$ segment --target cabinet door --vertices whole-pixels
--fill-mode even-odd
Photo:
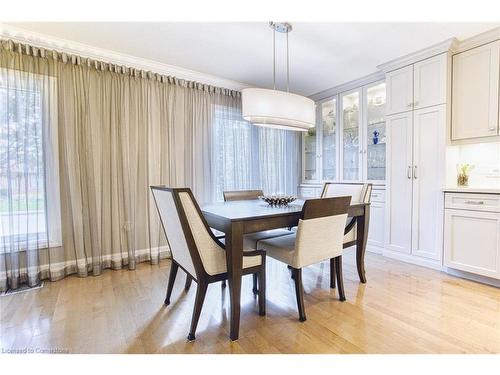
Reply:
[[[473,138],[497,135],[499,130],[499,120],[498,116],[499,102],[499,70],[500,61],[499,56],[500,42],[494,42],[453,56],[453,79],[452,102],[452,140]]]
[[[368,239],[368,245],[374,245],[372,246],[383,247],[384,245],[384,225],[385,207],[384,203],[380,202],[372,202],[370,206],[370,217]]]
[[[322,180],[332,181],[337,179],[337,103],[337,99],[334,98],[321,104],[322,124],[322,151],[321,155],[322,163]]]
[[[412,65],[393,71],[386,73],[387,97],[387,115],[408,111],[412,109],[413,95],[413,66]]]
[[[364,139],[365,144],[364,161],[364,180],[374,182],[378,182],[385,181],[386,155],[386,142],[385,119],[386,89],[385,81],[366,87],[363,90],[364,96],[365,111],[364,122],[366,127]]]
[[[446,105],[439,105],[414,111],[413,126],[413,167],[412,176],[413,180],[412,245],[412,254],[436,260],[441,260],[442,244],[442,230],[443,194],[441,190],[445,183],[444,178],[445,153]]]
[[[441,54],[414,64],[414,109],[418,109],[446,103],[447,87],[448,79],[447,74],[448,54]]]
[[[494,278],[500,279],[500,213],[495,213],[450,209],[445,209],[445,216],[444,266]]]
[[[352,92],[341,95],[342,110],[341,117],[342,130],[341,134],[342,156],[342,180],[347,181],[357,181],[361,180],[361,137],[361,122],[360,103],[361,91],[357,90]]]
[[[406,112],[401,114],[389,116],[386,119],[388,141],[387,156],[387,177],[388,187],[386,201],[388,205],[387,215],[385,228],[386,232],[385,241],[386,247],[391,250],[409,254],[411,250],[412,186],[412,112]]]
[[[303,175],[303,182],[307,183],[319,181],[318,168],[318,159],[319,157],[318,152],[316,131],[316,127],[310,129],[303,134]]]

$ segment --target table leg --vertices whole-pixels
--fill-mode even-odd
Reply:
[[[364,209],[364,215],[358,216],[357,219],[357,228],[356,255],[357,269],[360,280],[362,283],[366,283],[365,267],[364,260],[366,248],[368,234],[369,222],[370,208],[368,204]]]
[[[226,255],[228,274],[228,279],[230,299],[230,336],[231,340],[237,340],[239,336],[240,312],[242,271],[243,243],[243,224],[240,222],[232,222],[226,233]]]

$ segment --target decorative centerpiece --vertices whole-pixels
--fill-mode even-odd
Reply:
[[[259,199],[261,199],[267,203],[271,206],[288,206],[288,204],[296,200],[297,198],[298,197],[294,196],[274,195],[269,195],[265,196],[259,196]]]
[[[469,163],[465,163],[461,164],[457,164],[457,186],[468,186],[469,178],[470,171],[474,169],[474,165],[468,164]]]

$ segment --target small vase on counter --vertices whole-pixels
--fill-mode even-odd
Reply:
[[[469,184],[469,179],[470,171],[474,169],[473,165],[466,163],[462,163],[464,164],[457,164],[457,186],[462,187],[467,187]]]

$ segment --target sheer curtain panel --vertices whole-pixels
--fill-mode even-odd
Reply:
[[[190,186],[202,203],[212,198],[213,177],[212,128],[215,108],[223,103],[225,107],[237,106],[240,100],[238,92],[195,83],[13,42],[1,40],[0,48],[0,290],[17,287],[24,282],[34,285],[44,278],[56,280],[73,273],[83,276],[100,274],[104,268],[135,268],[137,262],[148,261],[154,264],[168,255],[168,247],[160,230],[159,222],[149,190],[150,185]]]

